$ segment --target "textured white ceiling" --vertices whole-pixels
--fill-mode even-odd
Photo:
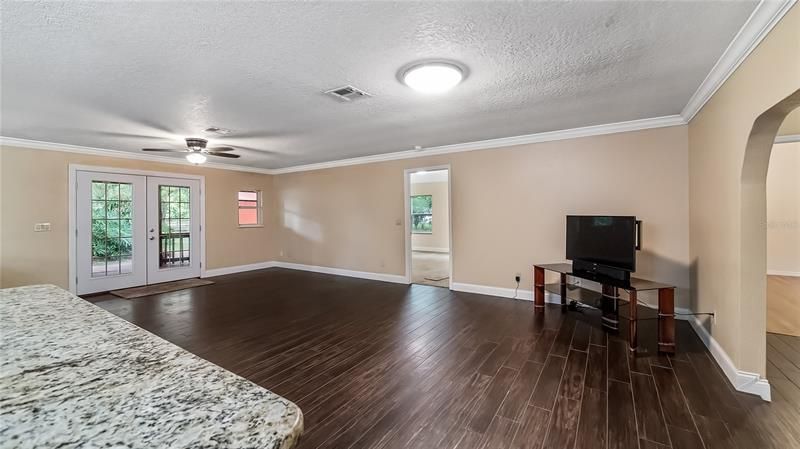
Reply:
[[[757,2],[568,2],[527,3],[291,2],[200,2],[2,2],[2,136],[138,152],[140,148],[178,143],[185,136],[202,136],[201,130],[212,125],[235,130],[231,136],[211,140],[215,143],[245,146],[240,160],[214,160],[266,169],[449,144],[675,114],[679,113],[755,6]],[[403,65],[425,58],[452,58],[470,67],[467,81],[446,95],[432,97],[415,93],[397,81],[397,71]],[[346,104],[320,94],[325,90],[350,83],[375,97]]]

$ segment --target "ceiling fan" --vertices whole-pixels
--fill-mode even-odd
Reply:
[[[180,150],[176,149],[142,148],[142,151],[155,152],[178,152],[187,153],[186,158],[190,163],[197,164],[201,164],[205,162],[208,155],[229,158],[239,158],[240,155],[227,153],[235,149],[229,146],[206,148],[207,144],[207,140],[202,138],[186,138],[187,149]]]

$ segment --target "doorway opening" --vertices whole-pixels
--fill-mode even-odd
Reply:
[[[767,333],[768,301],[768,251],[767,178],[770,161],[780,128],[789,114],[800,107],[800,90],[793,93],[758,116],[751,128],[745,150],[741,179],[740,204],[741,298],[741,315],[749,318],[742,321],[741,338],[754,342],[766,349],[762,352],[745,352],[743,364],[760,367],[759,374],[765,374],[767,379],[774,379],[781,375],[773,369],[774,361],[780,359],[781,355],[776,352],[774,345],[769,343],[771,333]],[[770,383],[759,381],[760,396],[768,400],[770,396]],[[800,350],[799,344],[795,350]]]
[[[800,337],[800,179],[797,175],[800,171],[800,135],[782,135],[780,133],[771,152],[767,177],[767,333]],[[800,108],[789,115],[798,117],[796,121],[800,124]]]
[[[800,179],[797,175],[800,171],[800,109],[795,109],[784,119],[770,154],[766,180],[767,238],[767,285],[766,289],[767,311],[766,327],[767,359],[766,375],[771,385],[781,393],[790,394],[800,393],[800,386],[784,380],[793,378],[800,366],[800,360],[797,356],[800,352]]]
[[[406,258],[407,262],[406,273],[409,283],[450,288],[452,281],[452,241],[450,179],[450,170],[448,166],[406,170]]]
[[[204,255],[202,177],[99,167],[70,166],[70,206],[70,290],[77,294],[90,294],[198,277],[202,275]]]

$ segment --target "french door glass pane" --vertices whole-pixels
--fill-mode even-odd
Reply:
[[[92,181],[91,193],[92,197],[91,219],[92,227],[91,249],[92,255],[92,262],[91,277],[101,277],[132,273],[132,249],[131,230],[133,216],[132,197],[132,184],[101,181]]]
[[[191,208],[190,199],[190,187],[177,186],[159,185],[159,211],[160,215],[159,240],[159,267],[164,268],[186,266],[191,264],[190,244],[191,238],[190,232],[191,228],[190,215]]]

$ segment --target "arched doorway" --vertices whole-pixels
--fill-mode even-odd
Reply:
[[[767,196],[766,189],[767,173],[772,148],[780,127],[789,113],[800,106],[800,89],[793,93],[757,117],[750,132],[745,151],[741,179],[740,214],[741,258],[741,317],[747,317],[741,322],[746,328],[742,330],[747,338],[757,338],[760,346],[766,348],[767,266]],[[766,351],[763,351],[757,363],[762,367],[766,367]]]

